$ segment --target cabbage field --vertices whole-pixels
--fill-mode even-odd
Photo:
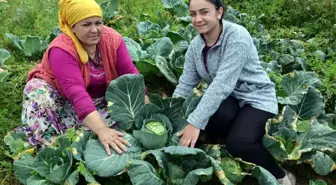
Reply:
[[[123,184],[146,185],[193,185],[200,184],[251,185],[278,185],[276,179],[264,168],[231,156],[221,141],[209,143],[205,134],[200,137],[202,143],[195,148],[178,147],[179,138],[175,135],[186,125],[186,118],[195,108],[208,84],[201,83],[187,99],[170,97],[183,70],[184,55],[192,39],[198,34],[191,26],[187,3],[183,0],[122,0],[99,0],[104,12],[104,23],[121,33],[133,60],[142,75],[125,75],[111,82],[106,93],[108,109],[118,123],[120,131],[125,133],[125,139],[131,143],[127,153],[119,155],[113,151],[111,156],[107,155],[97,136],[84,129],[70,129],[50,146],[38,152],[31,148],[24,133],[14,129],[21,124],[20,119],[23,88],[28,71],[39,62],[50,41],[60,33],[57,24],[57,0],[0,0],[0,18],[2,22],[0,29],[0,132],[1,139],[0,152],[0,184],[46,185],[63,184],[69,185],[84,184],[119,185]],[[242,25],[251,33],[263,67],[275,84],[279,109],[278,115],[266,124],[266,134],[263,140],[264,146],[281,165],[296,175],[298,185],[336,185],[336,13],[336,2],[332,0],[309,1],[299,0],[224,0],[226,11],[224,19]],[[143,94],[147,86],[151,103],[145,105]]]

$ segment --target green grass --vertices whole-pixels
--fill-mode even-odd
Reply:
[[[5,38],[5,33],[10,33],[21,36],[26,35],[36,35],[44,37],[48,36],[57,24],[58,0],[7,0],[7,2],[0,1],[0,18],[2,21],[0,29],[0,48],[5,48],[11,52],[12,56],[4,68],[9,72],[6,82],[0,85],[0,175],[0,185],[5,184],[17,184],[12,173],[12,161],[4,154],[8,149],[4,144],[2,140],[6,133],[21,124],[20,116],[21,112],[22,95],[23,89],[28,72],[36,62],[29,61],[21,52],[14,49]],[[331,24],[336,22],[336,3],[332,0],[325,0],[320,4],[318,0],[309,1],[275,0],[277,1],[261,0],[242,0],[238,1],[228,0],[227,3],[242,12],[257,16],[261,14],[266,14],[262,20],[272,37],[277,38],[307,39],[313,37],[317,40],[315,45],[311,45],[306,49],[313,52],[318,49],[325,51],[328,55],[328,59],[326,63],[310,58],[309,62],[315,72],[319,75],[323,82],[324,86],[323,88],[324,94],[330,100],[328,105],[328,112],[334,111],[335,103],[335,94],[336,54],[330,51],[336,52],[336,26]],[[157,11],[162,11],[161,0],[122,0],[120,6],[123,11],[120,13],[126,13],[120,19],[109,22],[118,31],[124,35],[122,36],[136,37],[136,28],[135,21],[156,20],[160,19],[157,15]],[[325,177],[317,176],[309,165],[285,165],[298,176],[298,185],[304,185],[308,184],[308,179],[316,180],[321,178],[330,184],[335,184],[336,180],[336,176],[335,172]],[[172,87],[168,85],[163,86],[149,78],[145,80],[150,92],[158,93],[165,92],[170,96],[172,92]],[[302,6],[310,7],[311,11],[295,8]],[[244,184],[253,184],[248,178]],[[149,13],[145,17],[143,13]]]
[[[8,149],[4,144],[3,139],[7,132],[13,129],[21,124],[22,94],[28,71],[32,68],[36,62],[32,63],[22,53],[11,46],[9,40],[7,40],[5,34],[9,33],[20,36],[29,35],[33,35],[40,36],[44,38],[49,35],[54,28],[58,25],[58,19],[57,15],[58,7],[58,0],[27,0],[23,1],[19,0],[10,0],[6,2],[0,1],[0,18],[2,21],[0,29],[0,48],[5,48],[11,53],[11,57],[3,68],[9,72],[9,76],[7,76],[5,83],[0,84],[0,141],[0,185],[10,184],[13,185],[18,183],[12,172],[12,161],[5,153]],[[121,2],[121,7],[131,13],[132,17],[137,17],[137,19],[141,19],[142,12],[155,12],[156,8],[160,3],[160,0],[153,4],[151,0],[137,1],[126,0]],[[126,24],[123,29],[116,30],[120,32],[125,32],[125,35],[130,37],[136,35],[136,27],[128,25],[128,30]],[[155,89],[160,89],[156,83],[150,86],[155,86]],[[150,3],[155,6],[142,6]],[[148,17],[150,18],[154,17],[154,13]],[[154,92],[159,93],[159,90],[154,90]],[[103,2],[101,0],[97,2]]]
[[[45,37],[50,34],[51,30],[57,25],[57,11],[58,7],[57,0],[27,0],[23,1],[17,0],[12,0],[5,2],[0,2],[0,20],[2,20],[2,24],[0,28],[0,47],[5,44],[5,33],[11,33],[17,35],[37,35]]]
[[[11,167],[12,169],[11,160],[4,154],[8,149],[4,144],[3,139],[7,132],[13,129],[21,124],[20,116],[21,112],[22,94],[25,81],[27,75],[27,71],[32,68],[32,65],[23,63],[24,64],[14,64],[7,67],[8,72],[9,70],[9,76],[5,79],[7,79],[6,83],[1,84],[0,89],[0,98],[1,102],[0,117],[0,139],[1,137],[0,144],[0,170],[6,173],[0,173],[0,179],[4,179],[6,183],[0,183],[5,184],[11,181],[10,185],[15,183],[14,178],[12,174]]]

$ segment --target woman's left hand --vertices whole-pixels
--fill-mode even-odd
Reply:
[[[189,147],[189,146],[193,148],[195,145],[198,139],[200,133],[200,129],[196,127],[191,124],[188,124],[183,130],[179,132],[177,136],[181,136],[181,138],[179,144],[181,146],[185,146]]]

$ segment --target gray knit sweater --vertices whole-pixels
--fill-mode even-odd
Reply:
[[[204,94],[195,110],[189,116],[187,120],[189,123],[201,129],[205,129],[209,119],[217,110],[220,106],[221,102],[231,95],[239,100],[241,108],[245,104],[249,104],[255,108],[275,114],[278,114],[278,109],[274,83],[270,81],[268,76],[261,66],[256,48],[248,31],[242,26],[223,20],[223,27],[222,32],[216,44],[209,49],[207,56],[207,64],[208,73],[205,67],[202,51],[205,46],[205,42],[200,35],[196,36],[192,41],[186,53],[183,73],[173,94],[173,97],[181,97],[185,98],[189,96],[202,79],[209,85],[208,88]]]

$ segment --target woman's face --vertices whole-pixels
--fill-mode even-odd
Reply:
[[[98,44],[99,41],[103,31],[103,22],[101,17],[94,16],[96,17],[90,17],[82,20],[75,24],[72,28],[72,30],[81,43],[85,46],[92,46]]]
[[[219,21],[221,18],[223,12],[223,8],[222,7],[218,10],[217,11],[215,5],[205,0],[191,0],[189,6],[189,10],[192,22],[193,25],[200,34],[206,34],[213,30],[219,23]]]

